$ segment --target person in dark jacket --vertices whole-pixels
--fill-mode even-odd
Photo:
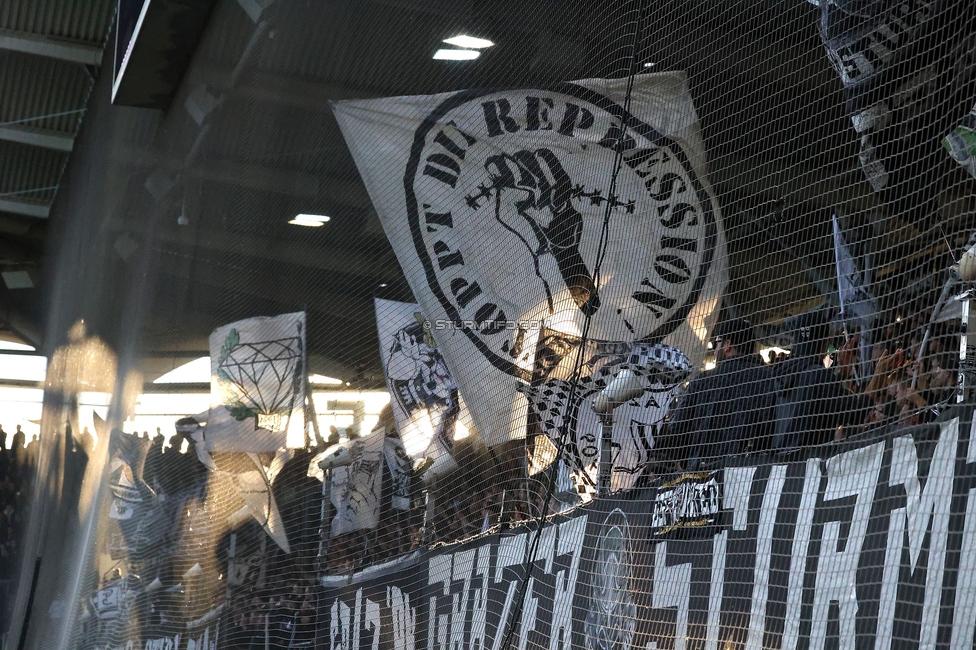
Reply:
[[[774,413],[774,398],[768,378],[768,373],[760,357],[754,353],[755,343],[751,324],[743,320],[733,319],[720,324],[713,338],[716,367],[701,373],[692,381],[680,399],[670,423],[670,430],[677,440],[689,446],[686,469],[692,471],[717,467],[727,455],[759,451],[766,448],[771,438]]]
[[[777,374],[782,377],[786,390],[789,418],[782,428],[786,435],[778,435],[774,443],[775,448],[784,450],[803,446],[818,445],[843,437],[845,428],[853,428],[863,423],[868,412],[873,406],[872,400],[866,395],[856,392],[856,384],[852,381],[856,352],[856,339],[851,339],[838,353],[838,364],[828,369],[824,364],[829,335],[828,315],[820,310],[800,315],[793,333],[793,347],[791,359],[777,368]]]

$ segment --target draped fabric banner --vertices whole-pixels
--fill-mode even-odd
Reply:
[[[584,333],[605,347],[629,349],[634,342],[666,345],[681,351],[694,367],[701,363],[728,274],[721,217],[706,176],[705,157],[696,114],[683,72],[636,76],[628,99],[628,80],[591,79],[540,88],[473,90],[437,95],[337,102],[332,107],[380,219],[441,353],[467,402],[481,438],[490,446],[526,436],[528,399],[520,390],[537,374],[538,349],[544,330],[576,340]],[[567,415],[576,405],[564,403],[555,406]]]
[[[611,489],[615,491],[630,488],[646,469],[654,443],[654,434],[668,411],[677,388],[691,375],[692,365],[683,352],[670,346],[638,344],[634,345],[588,342],[585,356],[588,360],[573,391],[571,381],[580,340],[543,329],[536,354],[537,366],[531,384],[518,388],[529,400],[529,431],[542,435],[534,437],[528,471],[535,473],[547,467],[562,445],[562,458],[578,496],[587,502],[595,493],[600,445],[600,424],[594,410],[585,406],[620,370],[629,369],[641,379],[646,389],[643,395],[620,406],[614,411]]]
[[[243,501],[248,514],[261,525],[265,531],[285,553],[290,553],[290,546],[282,519],[272,489],[272,484],[276,476],[290,457],[291,450],[279,450],[268,466],[258,454],[228,453],[219,454],[215,458],[216,474],[225,480],[229,481],[234,491]]]
[[[417,304],[375,299],[375,306],[381,357],[395,421],[407,455],[414,459],[429,457],[434,459],[453,450],[456,424],[461,421],[462,426],[470,425],[470,419],[462,404],[457,386],[438,348],[429,323],[424,317]]]
[[[551,521],[540,533],[524,529],[486,536],[470,543],[439,548],[363,574],[321,578],[318,645],[349,650],[482,649],[626,650],[742,647],[822,650],[826,648],[972,648],[976,622],[970,612],[976,579],[976,452],[972,446],[970,414],[938,424],[894,429],[885,434],[808,450],[807,455],[754,458],[756,465],[729,465],[717,472],[681,476],[657,489],[632,491],[627,500],[602,499]],[[531,576],[526,576],[526,552],[535,545]]]
[[[157,494],[145,481],[144,473],[150,441],[136,436],[126,434],[119,430],[111,430],[110,436],[108,484],[111,496],[108,512],[109,525],[110,553],[114,558],[130,557],[142,559],[159,544],[166,534],[173,508],[159,499]]]
[[[219,327],[210,335],[211,371],[211,406],[204,434],[205,446],[208,451],[273,452],[285,447],[303,447],[305,434],[305,411],[306,357],[305,348],[306,316],[304,311],[272,317],[254,317]]]
[[[359,530],[376,528],[380,514],[383,464],[385,463],[384,448],[385,438],[380,431],[374,430],[371,434],[346,444],[348,451],[348,461],[332,467],[331,501],[337,512],[331,524],[331,535],[336,536]]]

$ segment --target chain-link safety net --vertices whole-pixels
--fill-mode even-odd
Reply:
[[[48,364],[40,438],[29,460],[4,450],[0,549],[8,583],[4,649],[653,650],[972,648],[976,626],[976,448],[973,444],[971,308],[976,286],[976,15],[971,0],[621,0],[221,0],[166,110],[112,105],[111,66],[95,81],[83,125],[55,199],[44,307]]]

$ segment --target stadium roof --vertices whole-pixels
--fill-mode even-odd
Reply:
[[[105,297],[69,295],[74,278],[131,273],[152,250],[155,282],[142,352],[169,360],[148,375],[201,355],[211,328],[237,318],[307,308],[310,314],[310,349],[324,365],[311,371],[346,379],[355,373],[379,376],[372,297],[412,298],[329,107],[331,100],[443,92],[467,87],[504,86],[625,75],[634,17],[614,4],[499,0],[480,2],[374,0],[303,3],[244,0],[219,1],[171,101],[159,110],[109,106],[109,95],[92,82],[111,71],[102,53],[115,10],[112,0],[7,0],[0,9],[0,258],[4,270],[28,270],[35,289],[0,289],[7,330],[37,344],[53,308],[76,315],[61,303],[90,299],[94,331],[107,332],[128,307],[123,296],[108,310]],[[845,111],[840,81],[829,65],[816,26],[816,8],[807,2],[741,1],[717,4],[648,0],[648,16],[667,15],[646,25],[637,56],[648,71],[687,70],[705,138],[710,175],[725,216],[738,311],[758,322],[774,321],[822,302],[833,281],[829,214],[842,203],[858,225],[874,206],[857,159],[858,142]],[[431,55],[459,32],[489,38],[496,44],[475,61],[438,61]],[[883,219],[874,226],[889,246],[927,228]],[[321,229],[287,224],[298,213],[327,215],[332,219]],[[75,250],[74,269],[63,260],[68,249]],[[104,291],[133,291],[108,282]],[[76,140],[79,118],[84,115],[81,140]]]

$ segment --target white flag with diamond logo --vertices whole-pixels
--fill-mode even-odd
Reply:
[[[298,312],[272,317],[255,317],[219,327],[210,335],[211,371],[211,407],[204,435],[206,450],[214,451],[263,452],[304,445],[305,369],[305,312]]]

